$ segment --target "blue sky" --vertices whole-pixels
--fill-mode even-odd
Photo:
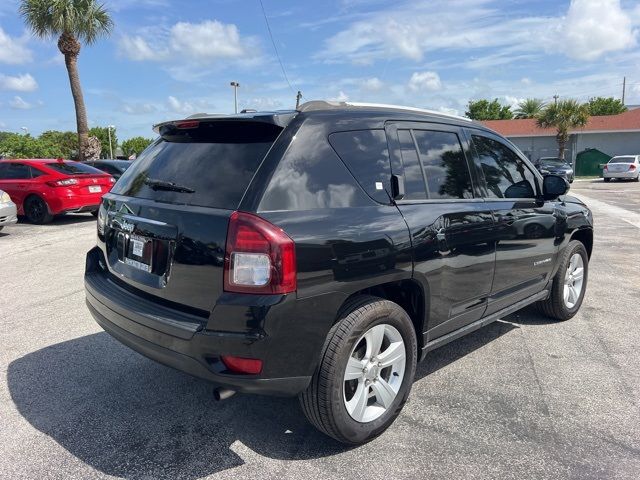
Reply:
[[[427,1],[333,0],[322,1],[262,0],[291,88],[285,80],[272,45],[258,0],[103,0],[117,24],[111,37],[83,49],[78,62],[91,126],[116,124],[120,140],[135,135],[152,136],[151,124],[197,112],[225,113],[234,110],[230,80],[240,81],[239,98],[240,108],[274,109],[294,107],[296,90],[301,89],[305,99],[330,99],[403,104],[463,114],[468,99],[496,97],[508,105],[528,96],[550,99],[554,94],[585,100],[592,96],[621,96],[623,75],[627,77],[627,104],[640,103],[640,2],[621,0],[526,1],[520,0],[431,0]],[[32,39],[17,13],[18,0],[0,0],[0,130],[18,131],[25,125],[33,135],[49,129],[75,129],[75,116],[63,61],[54,41]]]

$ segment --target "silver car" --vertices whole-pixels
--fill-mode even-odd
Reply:
[[[12,202],[10,196],[4,191],[0,190],[0,230],[2,230],[4,226],[16,223],[17,221],[17,209],[16,204]]]
[[[610,159],[608,163],[603,166],[603,177],[605,182],[609,182],[612,178],[621,179],[630,179],[636,181],[640,181],[640,155],[626,155],[622,156],[616,156]]]

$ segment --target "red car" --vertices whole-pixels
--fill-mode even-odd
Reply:
[[[40,224],[51,222],[53,216],[66,213],[89,212],[95,213],[99,207],[102,196],[109,191],[115,182],[112,176],[83,163],[58,159],[0,160],[0,188],[9,194],[13,202],[17,205],[18,215],[25,215],[30,222]]]

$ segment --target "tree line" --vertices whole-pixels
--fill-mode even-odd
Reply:
[[[0,131],[0,158],[61,158],[79,160],[78,136],[76,132],[52,130],[44,132],[38,136]],[[122,156],[127,158],[138,155],[154,140],[138,136],[131,138],[119,143],[115,129],[111,129],[111,149],[109,144],[109,133],[107,127],[94,127],[88,131],[88,135],[95,137],[99,140],[101,148],[100,158],[111,158],[111,150],[115,159],[118,147],[122,150]]]
[[[538,118],[548,106],[558,103],[554,102],[546,103],[542,100],[537,98],[527,98],[518,103],[514,109],[508,105],[503,105],[497,98],[492,100],[485,99],[473,100],[469,101],[465,115],[469,118],[480,121],[493,120],[518,119],[525,119]],[[583,104],[587,114],[591,116],[616,115],[627,111],[626,106],[618,99],[611,97],[594,97],[584,104]]]
[[[572,99],[563,99],[548,103],[536,98],[530,98],[520,101],[513,112],[510,106],[501,104],[497,98],[491,101],[485,99],[469,101],[466,116],[474,120],[482,121],[491,120],[524,119],[535,119],[538,128],[554,128],[556,132],[556,138],[558,145],[558,157],[564,159],[566,147],[569,140],[570,131],[575,128],[584,127],[587,123],[590,116],[615,115],[627,111],[626,106],[619,100],[612,97],[594,97],[584,104]]]

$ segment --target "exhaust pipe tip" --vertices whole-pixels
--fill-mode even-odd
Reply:
[[[213,393],[215,401],[220,401],[225,400],[233,396],[236,392],[237,391],[233,390],[227,388],[221,387],[217,387],[219,388],[215,388]]]

